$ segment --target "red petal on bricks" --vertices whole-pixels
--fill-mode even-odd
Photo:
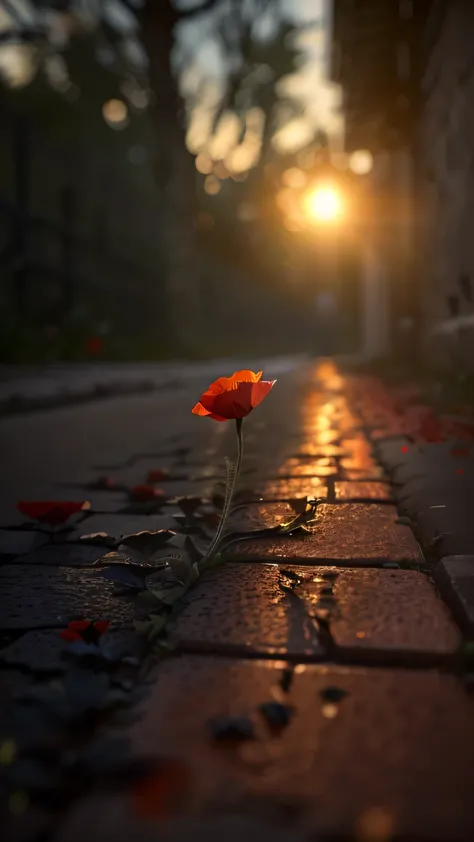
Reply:
[[[145,502],[159,498],[164,497],[164,493],[161,489],[157,489],[151,485],[138,485],[130,489],[130,494],[133,499],[139,502]]]
[[[147,476],[147,482],[150,483],[160,482],[168,478],[169,474],[169,471],[165,469],[154,469],[149,472]]]
[[[100,635],[104,634],[108,629],[110,625],[110,621],[108,620],[101,620],[103,621],[98,621],[94,622],[93,626],[96,632]]]
[[[68,627],[68,628],[60,631],[60,637],[67,642],[73,642],[82,641],[82,635],[76,631]]]
[[[64,523],[73,515],[90,508],[90,503],[86,501],[18,501],[16,507],[21,513],[34,520],[53,526]]]
[[[78,620],[76,621],[72,621],[68,624],[68,628],[76,632],[82,633],[90,627],[91,623],[89,620]]]

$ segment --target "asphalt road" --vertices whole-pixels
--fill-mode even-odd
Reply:
[[[208,424],[192,415],[191,409],[201,393],[216,376],[230,374],[249,363],[239,361],[211,361],[205,364],[173,364],[154,368],[158,389],[153,392],[99,400],[46,410],[0,417],[0,453],[3,481],[0,488],[0,525],[14,525],[25,520],[14,508],[19,499],[74,499],[74,493],[64,484],[88,481],[101,473],[94,466],[120,463],[134,453],[166,450],[179,443],[187,442],[198,448],[210,449],[222,433],[224,425]],[[263,362],[265,378],[283,377],[301,364],[301,359],[279,358]],[[44,379],[50,385],[64,377],[64,368],[59,378],[54,370],[43,369],[37,373],[38,380]],[[143,372],[142,366],[124,366],[124,376],[140,378]],[[11,388],[21,394],[22,384],[31,383],[31,377],[11,381]],[[74,392],[75,370],[68,366],[68,387]],[[78,367],[77,379],[83,386],[86,375],[83,367]],[[88,375],[92,380],[105,370],[90,368]],[[120,368],[110,367],[116,380],[120,381]],[[258,361],[252,366],[257,370]]]

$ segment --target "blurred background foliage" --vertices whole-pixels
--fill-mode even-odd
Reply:
[[[314,346],[314,300],[318,287],[317,236],[292,217],[288,203],[308,187],[315,175],[332,167],[328,152],[340,130],[337,89],[325,79],[328,45],[328,4],[322,0],[59,0],[0,0],[0,246],[1,360],[18,361],[95,358],[131,359],[305,350]],[[350,350],[356,340],[354,283],[341,284],[346,324],[341,326],[342,345]],[[350,248],[343,250],[347,278],[357,276],[356,258]]]

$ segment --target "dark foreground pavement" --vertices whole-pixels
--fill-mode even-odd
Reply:
[[[203,575],[171,614],[154,647],[139,632],[152,607],[137,592],[133,577],[156,575],[160,554],[147,546],[131,565],[122,561],[119,589],[109,574],[121,566],[106,557],[126,534],[172,528],[178,550],[187,536],[202,541],[195,522],[210,528],[218,511],[223,455],[233,453],[233,426],[191,417],[190,408],[210,379],[202,372],[179,388],[1,421],[0,446],[9,477],[1,496],[4,528],[0,530],[1,697],[0,756],[6,839],[75,842],[222,839],[314,840],[319,839],[468,841],[474,838],[474,705],[471,691],[474,560],[474,517],[469,516],[474,472],[469,448],[454,442],[437,445],[416,446],[386,401],[361,378],[341,376],[332,364],[292,363],[264,371],[280,380],[268,399],[246,420],[246,452],[233,528],[242,535],[292,519],[307,496],[319,498],[314,525],[309,533],[251,535],[228,546],[223,564]],[[27,528],[13,504],[19,499],[89,500],[92,508],[51,542],[42,530]],[[101,638],[102,656],[92,662],[59,636],[69,621],[110,620],[110,628]],[[151,496],[150,483],[165,493]]]

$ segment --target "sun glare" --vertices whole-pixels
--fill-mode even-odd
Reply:
[[[342,204],[340,195],[336,190],[330,187],[320,187],[308,192],[304,198],[303,203],[305,214],[310,221],[322,222],[326,221],[329,222],[334,221],[342,215]]]

